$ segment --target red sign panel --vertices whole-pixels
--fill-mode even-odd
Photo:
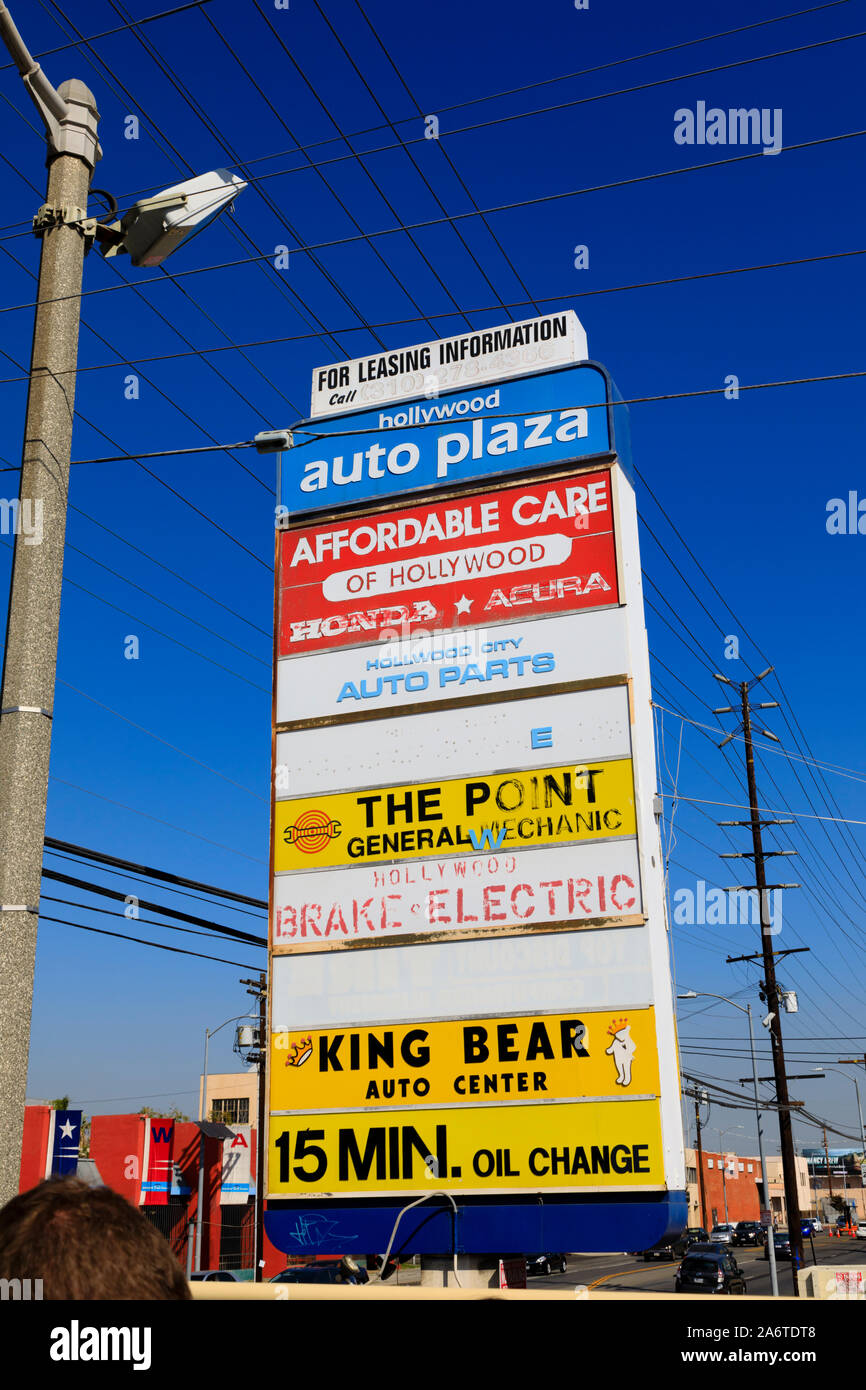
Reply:
[[[505,619],[549,615],[609,605],[618,602],[609,472],[599,471],[569,479],[505,488],[470,497],[287,532],[281,536],[280,569],[281,596],[280,655],[286,656],[344,646],[407,638],[418,632],[480,626]]]

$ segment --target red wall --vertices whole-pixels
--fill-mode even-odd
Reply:
[[[93,1115],[91,1123],[90,1154],[106,1186],[126,1197],[134,1206],[139,1204],[142,1178],[146,1176],[143,1172],[144,1144],[146,1119],[140,1115]]]
[[[19,1184],[19,1192],[24,1192],[34,1187],[45,1178],[45,1174],[51,1106],[27,1106],[25,1110]]]
[[[182,1182],[191,1190],[184,1209],[177,1218],[169,1235],[172,1245],[180,1245],[188,1222],[197,1217],[200,1132],[196,1123],[153,1119],[136,1114],[126,1115],[96,1115],[92,1117],[90,1154],[105,1184],[125,1197],[134,1207],[139,1205],[143,1172],[146,1126],[151,1123],[175,1124],[173,1159],[179,1169]],[[201,1256],[202,1268],[218,1268],[221,1226],[220,1186],[222,1157],[222,1140],[205,1138],[204,1213]],[[44,1179],[50,1114],[49,1106],[27,1106],[25,1112],[24,1134],[19,1191],[26,1191]],[[288,1258],[264,1237],[265,1280],[285,1267]],[[251,1132],[251,1175],[255,1182],[258,1134]],[[253,1221],[252,1203],[247,1220]]]
[[[757,1158],[736,1156],[735,1163],[744,1162],[744,1170],[741,1174],[737,1165],[737,1177],[728,1175],[725,1179],[727,1194],[728,1222],[735,1223],[741,1220],[760,1220],[760,1207],[757,1184],[760,1179],[760,1164]],[[706,1201],[705,1222],[708,1230],[713,1224],[712,1209],[717,1207],[717,1218],[720,1223],[725,1221],[725,1202],[722,1171],[718,1164],[724,1161],[724,1155],[705,1151],[703,1155],[704,1188]],[[748,1172],[748,1163],[753,1165],[753,1173]],[[700,1186],[698,1186],[698,1199],[700,1204]],[[709,1168],[709,1159],[713,1165]]]

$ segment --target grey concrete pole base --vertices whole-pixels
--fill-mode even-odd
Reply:
[[[477,1289],[482,1288],[499,1289],[499,1256],[487,1255],[465,1255],[458,1255],[456,1263],[459,1286],[465,1289]],[[421,1256],[421,1287],[432,1288],[458,1287],[454,1274],[454,1261],[452,1257]]]

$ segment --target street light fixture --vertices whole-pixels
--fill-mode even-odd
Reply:
[[[750,1048],[752,1063],[754,1103],[763,1189],[766,1206],[770,1213],[770,1221],[767,1234],[768,1238],[768,1253],[772,1296],[777,1297],[779,1292],[775,1253],[772,1214],[769,1192],[769,1177],[765,1161],[762,1122],[759,1098],[757,1062],[755,1051],[751,1009],[751,1004],[742,1005],[725,996],[707,991],[689,991],[679,995],[677,999],[692,999],[700,997],[710,997],[718,999],[747,1014],[748,1020]]]
[[[135,267],[159,266],[183,242],[202,230],[222,212],[231,206],[236,196],[247,187],[247,183],[226,169],[217,169],[172,186],[155,196],[138,201],[117,223],[99,226],[99,239],[104,243],[103,254],[106,258],[128,253]]]

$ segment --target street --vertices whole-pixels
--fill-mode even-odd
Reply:
[[[612,1254],[569,1254],[567,1274],[535,1277],[528,1280],[528,1287],[599,1287],[609,1291],[645,1292],[651,1294],[674,1293],[674,1276],[681,1259],[644,1261],[642,1257]],[[837,1238],[826,1235],[814,1236],[816,1262],[822,1265],[866,1265],[866,1242],[848,1238]],[[770,1295],[769,1265],[762,1250],[754,1247],[732,1247],[732,1251],[746,1278],[749,1295]],[[777,1264],[780,1294],[789,1295],[793,1293],[790,1262],[780,1260]],[[807,1268],[812,1262],[808,1240],[805,1246]]]

